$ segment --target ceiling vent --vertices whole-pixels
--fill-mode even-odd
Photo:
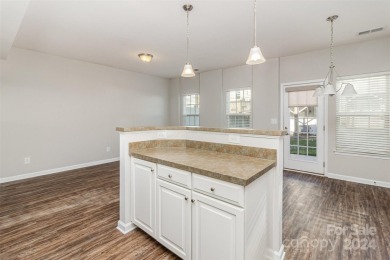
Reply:
[[[366,35],[372,33],[379,32],[384,30],[384,27],[381,27],[373,29],[370,30],[362,31],[358,33],[359,36],[364,35]]]

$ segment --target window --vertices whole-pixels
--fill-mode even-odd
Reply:
[[[186,126],[199,126],[199,94],[189,94],[183,96],[183,125]]]
[[[288,92],[288,102],[290,118],[289,117],[290,125],[290,154],[293,155],[316,157],[317,155],[317,98],[313,96],[315,90],[308,90],[304,91],[294,91]]]
[[[353,154],[359,154],[386,157],[390,157],[390,130],[389,126],[390,108],[390,73],[388,72],[348,78],[347,82],[354,85],[358,94],[350,97],[337,95],[336,100],[336,151]]]
[[[227,128],[249,128],[252,126],[251,113],[251,89],[243,89],[241,90],[234,90],[226,92],[226,110]]]

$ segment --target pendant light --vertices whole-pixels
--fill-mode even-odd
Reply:
[[[189,62],[189,13],[193,8],[193,6],[189,4],[187,4],[183,6],[183,8],[187,13],[187,50],[186,63],[182,72],[181,76],[184,77],[193,77],[195,76],[195,72],[194,71],[191,64]]]
[[[333,36],[333,23],[338,17],[338,15],[334,15],[329,17],[325,19],[331,23],[331,33],[330,56],[330,64],[328,73],[325,79],[324,85],[325,87],[322,86],[317,88],[316,89],[313,95],[315,97],[319,97],[325,95],[333,96],[334,95],[344,87],[344,91],[340,94],[346,96],[356,95],[357,93],[353,85],[349,83],[345,83],[341,82],[340,89],[336,90],[334,79],[334,73],[338,74],[335,68],[333,60],[333,47],[334,43]]]
[[[248,58],[246,62],[247,65],[255,65],[260,64],[265,62],[266,60],[263,55],[260,49],[256,44],[257,40],[256,33],[256,0],[254,0],[254,36],[253,40],[254,42],[254,46],[255,47],[251,48]]]

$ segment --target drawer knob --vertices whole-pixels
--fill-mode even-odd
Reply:
[[[216,190],[214,189],[216,188],[212,187],[209,189],[213,192]]]
[[[193,199],[190,200],[192,201],[190,202],[195,203],[195,200]]]
[[[154,171],[154,169],[152,167],[151,170],[152,174]]]
[[[172,176],[170,173],[168,176],[171,180]]]
[[[187,201],[188,201],[188,197],[183,198]]]

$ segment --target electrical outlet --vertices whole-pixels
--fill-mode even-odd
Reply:
[[[240,136],[238,135],[229,135],[229,143],[235,143],[239,144],[240,142]]]
[[[167,135],[166,131],[161,131],[157,132],[157,138],[164,139],[162,138],[167,138]]]
[[[271,124],[273,125],[277,125],[278,123],[277,119],[275,118],[271,118]]]
[[[29,157],[25,157],[24,160],[24,164],[30,164],[31,162],[31,158]]]
[[[110,152],[111,151],[111,147],[109,146],[106,147],[106,152]]]

